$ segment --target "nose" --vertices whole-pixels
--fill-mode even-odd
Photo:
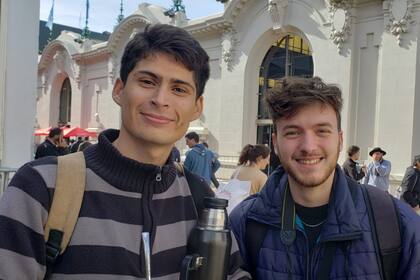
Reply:
[[[152,98],[152,104],[158,107],[167,107],[169,106],[169,102],[170,90],[168,90],[165,86],[161,85],[161,86],[157,88]]]
[[[307,132],[305,133],[304,133],[302,138],[301,139],[301,146],[300,144],[301,151],[307,154],[311,154],[315,152],[317,149],[317,137],[313,133]]]

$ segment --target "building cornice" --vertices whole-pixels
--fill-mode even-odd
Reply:
[[[106,58],[110,55],[110,53],[107,45],[105,45],[101,47],[94,50],[92,50],[75,54],[72,56],[75,61],[80,64],[84,64],[85,63],[89,60],[101,58],[101,57]]]
[[[233,25],[232,22],[228,21],[221,15],[222,16],[201,21],[189,23],[188,25],[184,27],[186,31],[190,32],[193,35],[212,33],[216,32],[218,33],[222,33],[226,31],[226,29],[230,29]]]

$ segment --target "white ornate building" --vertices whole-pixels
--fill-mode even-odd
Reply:
[[[81,43],[77,34],[65,32],[44,49],[38,67],[37,126],[44,127],[55,125],[59,119],[86,128],[100,130],[111,127],[119,127],[120,118],[118,108],[111,99],[112,86],[119,73],[119,61],[125,44],[133,33],[143,29],[149,23],[171,23],[183,27],[199,40],[210,56],[211,76],[205,91],[205,109],[201,120],[194,123],[190,129],[198,130],[227,165],[230,159],[233,164],[244,144],[251,143],[269,143],[271,124],[261,100],[262,93],[274,84],[275,80],[285,75],[319,76],[328,82],[339,84],[342,89],[345,101],[342,115],[343,129],[345,133],[345,147],[354,143],[361,147],[364,160],[371,146],[380,146],[388,152],[387,158],[393,163],[392,173],[393,179],[400,179],[412,156],[420,153],[420,64],[418,39],[420,32],[420,0],[229,0],[223,13],[188,22],[180,12],[172,19],[164,15],[164,8],[142,3],[136,12],[124,19],[114,31],[107,42],[95,44],[89,41]],[[225,170],[218,175],[224,176],[231,175]],[[184,145],[181,140],[177,145],[183,149]]]

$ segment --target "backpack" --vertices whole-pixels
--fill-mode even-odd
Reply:
[[[46,225],[44,231],[46,262],[47,269],[44,280],[48,279],[52,272],[52,269],[59,255],[63,254],[68,245],[77,221],[81,207],[86,183],[86,165],[83,152],[77,152],[57,157],[57,169],[56,184],[53,198]],[[201,213],[204,208],[204,197],[209,196],[214,196],[205,181],[184,168],[180,163],[174,162],[179,173],[186,177],[197,213]]]
[[[372,229],[372,235],[375,248],[377,262],[379,266],[380,275],[382,280],[387,280],[396,279],[399,261],[402,251],[401,247],[402,240],[400,226],[400,214],[396,205],[390,194],[372,186],[359,184],[350,178],[345,178],[347,179],[350,191],[354,201],[356,188],[362,188],[363,195],[366,205],[369,219]],[[267,225],[248,219],[246,223],[245,245],[248,257],[248,265],[251,269],[251,273],[254,279],[256,279],[256,267],[260,249],[265,238],[266,233],[268,229]],[[321,275],[318,279],[329,279],[332,261],[335,249],[341,245],[337,243],[335,246],[327,246],[332,243],[327,243],[324,259],[321,262],[318,276]]]

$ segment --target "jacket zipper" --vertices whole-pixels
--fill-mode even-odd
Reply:
[[[327,242],[348,241],[354,239],[354,238],[349,239],[349,237],[355,237],[359,235],[360,234],[352,234],[354,235],[350,235],[346,238],[331,239],[325,240],[321,242],[316,242],[310,255],[308,251],[307,257],[307,261],[309,259],[308,263],[307,264],[307,275],[306,279],[308,280],[312,279],[313,271],[313,269],[312,268],[310,272],[310,268],[314,265],[315,252],[321,248],[317,248],[321,246],[320,244],[326,244]],[[308,241],[305,234],[305,236],[307,243],[307,249],[309,249]]]
[[[149,232],[150,239],[150,257],[152,257],[152,250],[154,242],[156,231],[154,228],[154,224],[153,217],[151,210],[151,205],[153,194],[153,189],[150,189],[150,186],[144,186],[141,200],[143,212],[143,217],[144,219],[142,232]],[[155,182],[160,182],[162,179],[162,167],[160,167],[155,177]],[[141,254],[140,260],[145,268],[144,249],[141,245],[141,250],[140,254]],[[140,233],[140,240],[142,240],[142,236]]]
[[[157,174],[156,175],[155,179],[158,183],[159,182],[162,180],[162,167],[159,167],[159,170]]]

